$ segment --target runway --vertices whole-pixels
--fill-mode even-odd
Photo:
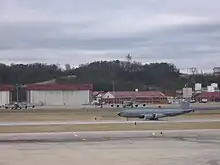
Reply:
[[[5,164],[27,165],[32,164],[34,165],[47,163],[48,164],[58,165],[62,164],[69,165],[75,164],[92,165],[109,165],[113,164],[120,165],[140,165],[147,164],[152,165],[156,164],[165,165],[183,165],[187,164],[200,165],[204,165],[212,163],[211,165],[216,165],[213,163],[220,163],[219,155],[220,155],[220,130],[186,130],[182,131],[178,130],[163,130],[162,135],[159,129],[158,131],[119,131],[85,132],[76,132],[54,133],[37,133],[31,134],[27,133],[19,134],[0,134],[0,153],[0,164],[7,165]]]
[[[51,121],[45,122],[47,121],[29,122],[0,122],[0,126],[33,126],[50,125],[75,125],[98,124],[130,124],[136,122],[137,124],[140,123],[190,123],[198,123],[205,122],[203,123],[216,122],[220,122],[220,118],[218,119],[171,119],[167,120],[151,121],[135,120],[129,121],[121,120],[117,120],[99,121],[92,120],[90,121],[55,121]]]
[[[5,164],[27,165],[32,164],[34,165],[47,163],[48,164],[58,165],[62,164],[69,165],[75,164],[92,165],[109,165],[113,164],[120,165],[140,165],[147,164],[152,165],[156,164],[165,165],[183,165],[187,164],[200,165],[217,165],[213,163],[220,163],[219,155],[220,155],[220,130],[164,130],[158,130],[156,131],[110,131],[88,132],[71,132],[49,133],[26,133],[0,134],[0,164],[7,165]]]
[[[212,143],[214,141],[219,143],[220,145],[220,133],[219,129],[215,129],[209,130],[204,129],[202,130],[159,130],[153,131],[155,130],[139,131],[96,131],[76,132],[72,132],[40,133],[4,133],[0,134],[0,142],[69,142],[92,141],[97,141],[114,140],[118,140],[122,139],[123,140],[127,139],[160,138],[174,138],[172,139],[179,138],[183,139],[189,138],[195,140],[202,137],[204,138],[208,139],[212,139]]]

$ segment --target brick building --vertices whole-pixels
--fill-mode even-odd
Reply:
[[[108,92],[103,95],[102,98],[103,101],[108,104],[114,104],[112,103],[119,104],[123,104],[124,101],[134,101],[139,103],[156,104],[164,104],[168,103],[167,97],[161,92],[159,91],[115,91],[113,92]]]
[[[209,101],[216,101],[217,102],[218,101],[219,103],[220,99],[220,92],[204,92],[200,94],[196,97],[197,102],[198,101],[201,101],[203,99],[207,99]]]

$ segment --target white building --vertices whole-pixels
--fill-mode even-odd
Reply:
[[[89,104],[91,101],[92,97],[91,93],[92,89],[92,85],[88,84],[83,85],[79,85],[53,84],[32,84],[34,85],[29,85],[25,88],[27,88],[27,101],[31,103],[37,104],[50,105],[76,105]]]
[[[213,70],[213,74],[217,76],[219,76],[220,74],[220,67],[214,67]]]
[[[9,104],[11,102],[12,98],[12,93],[13,87],[10,85],[0,85],[0,106],[7,104]]]
[[[216,83],[212,83],[211,85],[216,91],[218,88],[218,84]]]
[[[202,89],[202,84],[200,83],[196,83],[195,86],[195,91],[201,91]]]
[[[101,101],[102,97],[104,96],[106,92],[102,91],[94,91],[93,93],[93,97],[94,101],[99,101],[97,102]]]
[[[183,88],[183,98],[191,98],[192,96],[192,92],[193,94],[192,89],[193,88]]]
[[[215,88],[212,86],[207,86],[207,92],[215,92]]]

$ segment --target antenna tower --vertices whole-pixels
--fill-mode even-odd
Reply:
[[[196,67],[194,67],[186,69],[188,70],[188,74],[192,74],[193,75],[198,74],[198,71]]]

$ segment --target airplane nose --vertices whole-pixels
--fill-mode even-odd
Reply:
[[[123,114],[120,112],[116,114],[119,116],[121,116]]]

